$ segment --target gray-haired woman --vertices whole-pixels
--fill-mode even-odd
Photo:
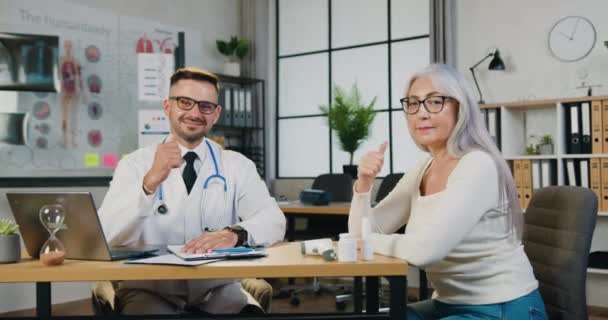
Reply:
[[[370,208],[370,189],[376,176],[383,166],[386,143],[377,150],[368,152],[361,158],[349,219],[349,230],[356,235],[360,234],[362,218],[367,216],[373,229],[369,239],[375,252],[401,258],[412,264],[425,269],[435,290],[432,299],[408,305],[408,319],[547,319],[545,307],[538,290],[538,284],[521,242],[523,220],[510,170],[480,119],[479,107],[462,75],[451,66],[437,64],[430,66],[414,75],[407,85],[402,103],[410,133],[416,144],[431,155],[406,173],[389,195],[374,208]],[[393,233],[406,223],[407,227],[405,234]]]

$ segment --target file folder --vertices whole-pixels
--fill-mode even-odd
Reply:
[[[602,117],[602,102],[598,100],[592,101],[591,108],[591,126],[592,154],[602,154],[604,149],[603,148],[603,142]],[[608,152],[608,148],[604,150]]]
[[[565,166],[567,182],[567,185],[572,186],[577,186],[575,167],[575,164],[574,159],[569,159],[565,160]]]
[[[224,120],[222,124],[224,125],[231,126],[232,124],[232,115],[233,109],[232,90],[229,86],[224,89],[224,114],[225,112]]]
[[[541,163],[541,187],[546,187],[552,185],[554,185],[553,175],[553,171],[551,167],[552,165],[551,160],[542,160]]]
[[[488,109],[488,131],[490,135],[496,144],[499,149],[500,149],[500,117],[499,109]]]
[[[603,152],[608,152],[608,100],[603,100],[602,103],[602,135],[603,141],[602,146]]]
[[[573,103],[571,104],[567,104],[565,109],[566,119],[567,146],[567,153],[572,154],[581,154],[581,142],[580,119],[580,109],[578,104]]]
[[[581,105],[581,153],[586,154],[590,154],[592,150],[591,141],[591,107],[589,102],[583,102]]]
[[[600,162],[601,168],[600,167],[601,175],[601,196],[600,207],[603,212],[608,211],[608,158],[601,158]]]
[[[532,194],[532,171],[531,173],[532,167],[531,160],[521,160],[522,175],[523,195],[523,208],[527,208],[531,198]]]
[[[234,88],[233,91],[233,105],[232,120],[233,118],[232,126],[236,127],[240,127],[241,125],[241,102],[240,89],[238,88]]]
[[[522,177],[521,160],[513,160],[513,170],[514,180],[518,197],[520,206],[522,208],[524,208],[523,203],[523,192]]]
[[[595,193],[598,198],[599,205],[601,206],[602,199],[601,192],[601,177],[600,158],[591,158],[590,161],[590,186],[591,190]],[[604,211],[604,209],[600,208],[600,211]]]
[[[587,188],[589,188],[589,166],[588,159],[582,159],[580,160],[579,161],[579,167],[580,177],[579,175],[580,181],[580,186]]]
[[[252,94],[251,90],[246,90],[245,93],[245,127],[254,127],[253,123],[252,104]]]
[[[532,163],[532,190],[533,192],[541,187],[541,161],[539,160],[533,160]]]

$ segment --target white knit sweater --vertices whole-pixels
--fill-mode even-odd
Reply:
[[[354,193],[349,219],[349,230],[356,236],[361,235],[361,217],[368,216],[372,227],[371,242],[376,253],[401,258],[414,265],[425,268],[430,281],[435,289],[433,298],[446,303],[477,305],[509,301],[529,293],[538,287],[529,261],[511,226],[511,220],[499,202],[498,174],[495,163],[488,153],[475,150],[463,156],[448,178],[446,190],[427,196],[420,196],[420,184],[422,177],[432,158],[423,161],[403,177],[389,195],[374,208],[370,208],[370,193]],[[407,223],[406,234],[393,234],[396,230]]]

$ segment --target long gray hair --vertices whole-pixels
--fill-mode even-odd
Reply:
[[[454,67],[443,64],[433,64],[414,74],[407,84],[405,93],[408,94],[412,85],[417,78],[429,78],[437,89],[459,101],[457,121],[447,141],[447,150],[450,155],[459,158],[471,151],[476,150],[486,151],[493,159],[498,170],[499,196],[500,206],[502,207],[506,204],[506,208],[510,214],[512,231],[515,231],[516,239],[521,240],[523,232],[523,217],[513,177],[507,164],[481,119],[479,105],[473,95],[470,87],[464,77]],[[428,148],[417,143],[418,147],[429,153]]]

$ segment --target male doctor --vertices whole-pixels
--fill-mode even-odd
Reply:
[[[207,252],[214,249],[248,245],[254,246],[269,245],[284,238],[285,218],[256,171],[254,163],[237,152],[224,150],[217,144],[205,137],[217,120],[222,108],[218,104],[218,78],[214,74],[195,68],[183,68],[172,74],[168,99],[163,101],[163,109],[170,122],[170,135],[159,144],[139,149],[123,158],[118,165],[108,191],[99,212],[101,222],[109,243],[113,246],[141,243],[153,245],[184,244],[187,252]],[[174,314],[192,311],[201,311],[211,313],[236,313],[256,310],[259,305],[242,287],[238,280],[177,280],[173,281],[121,281],[117,291],[117,310],[123,314]]]

